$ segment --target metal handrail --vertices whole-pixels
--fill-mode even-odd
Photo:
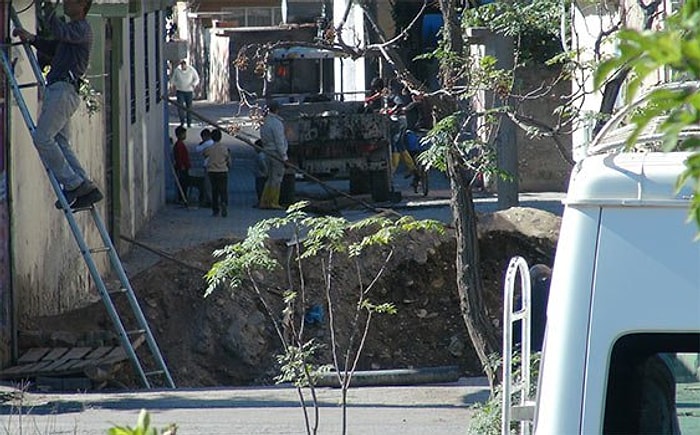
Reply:
[[[504,288],[503,334],[503,373],[502,418],[502,435],[510,435],[511,409],[511,395],[520,391],[520,405],[525,406],[530,398],[530,363],[531,349],[530,336],[532,311],[531,284],[529,269],[526,260],[519,256],[511,258],[506,273]],[[521,378],[519,382],[512,384],[512,347],[513,324],[518,321],[522,321],[521,334],[521,360],[520,364]],[[518,272],[520,276],[521,306],[518,311],[513,311],[513,300],[515,293],[515,282]],[[521,435],[528,435],[530,430],[529,422],[521,421]]]

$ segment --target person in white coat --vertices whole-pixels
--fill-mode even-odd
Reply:
[[[264,151],[269,157],[267,160],[267,179],[259,203],[259,208],[264,209],[281,209],[279,202],[281,185],[285,172],[285,164],[288,160],[287,152],[288,150],[288,143],[284,129],[284,121],[278,114],[280,107],[279,103],[275,101],[271,101],[268,105],[268,112],[260,129],[260,138]]]
[[[187,122],[187,128],[191,127],[191,112],[192,104],[195,88],[199,84],[200,78],[198,72],[183,59],[180,63],[178,67],[174,69],[171,78],[171,84],[175,87],[176,93],[176,100],[179,105],[178,109],[178,113],[181,127]],[[185,106],[188,110],[183,109]]]

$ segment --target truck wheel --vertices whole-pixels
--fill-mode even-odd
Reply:
[[[378,170],[376,171],[371,171],[370,174],[371,192],[372,200],[376,202],[387,202],[390,198],[390,194],[389,175],[387,170]]]

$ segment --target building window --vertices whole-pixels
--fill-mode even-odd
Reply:
[[[136,121],[136,73],[135,64],[136,60],[135,39],[135,22],[134,18],[129,18],[129,54],[130,64],[129,68],[130,78],[130,120],[133,125]]]
[[[159,104],[162,98],[162,81],[161,48],[163,31],[162,33],[162,20],[161,11],[155,11],[155,18],[154,36],[155,42],[155,82],[156,102]]]
[[[224,14],[222,19],[233,22],[240,27],[253,27],[276,26],[282,22],[282,13],[280,7],[225,7],[221,9]]]
[[[145,106],[145,111],[148,112],[150,111],[150,102],[151,98],[150,93],[150,80],[149,67],[150,63],[149,50],[149,18],[148,14],[145,14],[143,22],[143,34],[144,48],[144,78],[145,92],[144,96]]]

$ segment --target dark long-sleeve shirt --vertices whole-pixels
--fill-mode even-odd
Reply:
[[[46,39],[38,37],[34,40],[33,44],[38,50],[51,59],[51,68],[47,78],[47,83],[51,84],[60,80],[76,80],[82,77],[87,69],[93,41],[93,33],[89,24],[85,19],[67,22],[61,21],[54,13],[48,19],[48,26],[54,39]]]

